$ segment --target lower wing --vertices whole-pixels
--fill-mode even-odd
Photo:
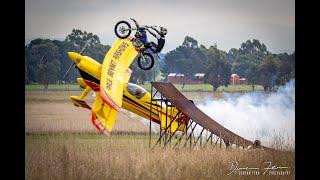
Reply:
[[[104,134],[109,135],[112,130],[115,123],[117,114],[117,110],[116,110],[110,106],[102,100],[99,93],[96,93],[96,97],[94,102],[92,110],[91,117],[92,122],[99,131]]]

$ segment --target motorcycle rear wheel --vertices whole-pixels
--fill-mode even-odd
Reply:
[[[114,30],[117,37],[121,39],[124,39],[128,37],[131,33],[131,25],[126,21],[119,21],[115,26]]]

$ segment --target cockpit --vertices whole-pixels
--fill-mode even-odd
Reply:
[[[132,95],[139,99],[145,95],[147,91],[143,88],[135,84],[129,83],[128,83],[126,87],[127,91]]]

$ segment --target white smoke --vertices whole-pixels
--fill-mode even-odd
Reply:
[[[261,141],[262,144],[267,145],[273,145],[275,136],[280,136],[287,142],[281,142],[294,148],[295,130],[295,81],[292,80],[282,87],[273,93],[256,92],[241,94],[243,95],[226,93],[222,99],[217,99],[207,98],[205,102],[196,105],[209,116],[226,128],[247,139],[252,141],[257,139]]]

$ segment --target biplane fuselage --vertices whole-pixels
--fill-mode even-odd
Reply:
[[[122,103],[121,107],[144,118],[148,120],[150,119],[155,122],[161,125],[161,128],[166,128],[169,124],[171,119],[175,118],[171,125],[171,132],[178,131],[185,131],[188,119],[183,119],[181,126],[181,117],[179,124],[177,116],[178,111],[175,109],[169,109],[172,107],[168,107],[169,110],[166,112],[165,108],[161,107],[157,102],[153,102],[151,106],[151,94],[141,87],[135,84],[131,83],[123,83],[123,92],[118,93],[123,93],[122,98]],[[76,64],[76,67],[79,71],[82,78],[77,78],[77,81],[80,87],[84,89],[82,95],[78,96],[71,96],[70,98],[74,105],[86,108],[91,110],[91,107],[85,103],[84,99],[87,94],[92,90],[96,93],[96,96],[99,96],[100,86],[100,81],[102,68],[102,64],[99,63],[95,60],[87,56],[83,56],[77,53],[73,52],[68,52],[68,55],[72,61]],[[112,116],[112,113],[108,115]]]

